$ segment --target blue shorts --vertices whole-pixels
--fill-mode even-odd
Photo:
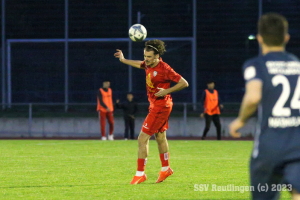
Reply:
[[[254,191],[252,191],[253,200],[260,200],[277,199],[279,196],[281,191],[290,191],[295,189],[299,194],[300,190],[300,147],[299,142],[295,141],[291,141],[291,137],[286,139],[278,140],[278,137],[273,137],[276,135],[270,134],[271,135],[261,136],[260,138],[258,152],[257,156],[251,158],[250,166],[251,186],[254,186]]]

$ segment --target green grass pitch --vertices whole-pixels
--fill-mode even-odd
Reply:
[[[100,199],[218,199],[250,199],[250,192],[228,191],[212,191],[212,183],[222,187],[231,184],[238,186],[249,186],[249,175],[248,164],[253,142],[249,141],[196,141],[170,140],[170,164],[175,173],[160,184],[155,184],[161,165],[155,140],[150,140],[150,150],[146,167],[147,181],[138,185],[129,185],[136,171],[137,149],[137,141],[122,141],[70,140],[0,140],[0,153],[1,157],[0,166],[0,199]],[[195,191],[195,184],[210,184],[208,191]],[[281,199],[290,199],[290,193],[284,192]]]

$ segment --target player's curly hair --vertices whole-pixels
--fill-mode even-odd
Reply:
[[[145,50],[148,51],[154,51],[155,56],[156,55],[158,55],[156,54],[163,55],[165,51],[166,53],[165,44],[163,41],[157,39],[151,40],[150,40],[146,42],[145,43]]]

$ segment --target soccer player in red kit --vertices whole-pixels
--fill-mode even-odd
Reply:
[[[170,93],[181,90],[188,87],[188,82],[171,68],[168,64],[164,62],[160,57],[166,51],[165,48],[164,42],[160,40],[153,40],[145,42],[144,55],[144,61],[129,60],[125,59],[121,50],[119,50],[113,55],[123,63],[140,69],[144,69],[146,73],[146,84],[148,99],[150,103],[149,112],[144,122],[138,138],[138,156],[137,165],[138,165],[136,174],[130,184],[138,184],[145,181],[147,178],[144,172],[149,148],[149,140],[153,134],[154,135],[158,145],[162,167],[158,178],[156,182],[157,183],[164,181],[167,177],[173,174],[173,170],[169,167],[169,160],[168,143],[166,137],[166,131],[168,128],[168,121],[173,105]],[[178,83],[170,88],[170,82]]]

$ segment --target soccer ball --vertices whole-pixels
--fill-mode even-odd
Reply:
[[[140,42],[144,40],[147,36],[147,31],[145,27],[143,25],[139,24],[135,24],[131,26],[129,30],[129,36],[132,41],[136,42]]]

